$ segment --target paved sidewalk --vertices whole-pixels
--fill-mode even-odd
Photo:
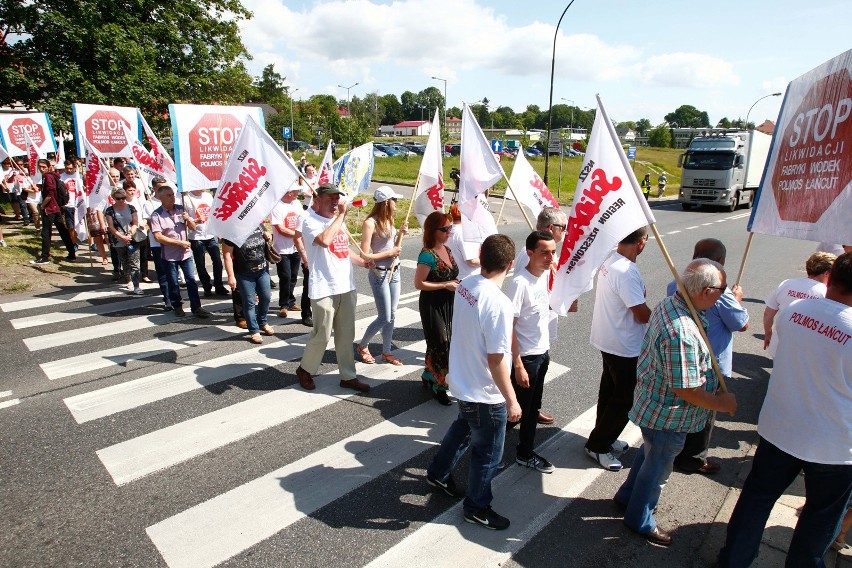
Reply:
[[[805,501],[804,477],[799,476],[778,501],[772,511],[763,534],[758,557],[751,568],[774,568],[784,566],[786,554],[799,513]],[[696,567],[715,567],[718,553],[724,544],[727,525],[740,494],[742,486],[751,469],[751,459],[739,473],[735,486],[729,489],[728,494],[715,519],[711,530],[695,564]],[[825,559],[826,567],[831,568],[852,568],[852,551],[848,550],[839,553],[830,549]],[[753,445],[748,453],[752,457],[757,445]]]

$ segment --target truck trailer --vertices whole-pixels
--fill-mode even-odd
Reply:
[[[686,152],[680,156],[678,166],[683,168],[679,201],[684,210],[703,205],[722,207],[734,212],[741,205],[751,207],[768,157],[772,137],[761,132],[740,130],[724,130],[693,138]]]

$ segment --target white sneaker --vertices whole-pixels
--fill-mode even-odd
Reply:
[[[3,248],[7,247],[7,244],[5,240],[4,239],[0,239],[0,246],[4,247]]]
[[[128,291],[132,291],[134,290],[134,286],[132,282],[130,282],[126,284],[126,288]]]
[[[144,293],[142,289],[137,287],[137,288],[134,289],[133,293],[136,295],[143,295]]]
[[[600,466],[609,471],[619,471],[623,468],[621,462],[611,452],[603,454],[592,452],[586,448],[584,448],[584,452],[594,461],[600,465]]]
[[[626,442],[621,440],[616,440],[611,444],[610,449],[610,453],[614,455],[619,457],[625,453],[631,446]]]

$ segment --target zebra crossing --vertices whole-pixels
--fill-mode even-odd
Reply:
[[[151,297],[135,298],[111,289],[0,304],[1,311],[14,313],[11,324],[43,373],[38,379],[52,384],[81,379],[96,371],[113,380],[79,384],[60,401],[77,426],[104,433],[99,439],[113,440],[94,449],[94,455],[117,491],[131,491],[146,479],[165,480],[175,468],[214,453],[218,456],[242,443],[351,402],[361,403],[365,397],[338,386],[336,367],[316,378],[317,391],[305,392],[294,382],[205,412],[170,415],[164,425],[128,436],[122,434],[127,415],[138,410],[154,415],[176,406],[169,401],[210,398],[209,387],[280,367],[294,368],[309,336],[296,323],[259,346],[219,349],[226,344],[241,341],[245,331],[221,321],[230,308],[230,301],[209,301],[204,306],[219,316],[210,324],[195,321],[190,329],[167,327],[176,321],[172,313],[150,313],[158,299]],[[144,532],[164,563],[172,568],[217,566],[240,556],[383,476],[421,459],[438,444],[458,409],[437,405],[428,396],[372,424],[341,431],[336,440],[257,476],[246,479],[220,493],[145,524]],[[495,564],[507,559],[603,472],[582,457],[581,446],[594,421],[594,407],[551,436],[542,447],[560,469],[549,477],[511,463],[495,482],[496,508],[508,500],[514,503],[511,534],[496,535],[463,524],[459,504],[448,503],[435,519],[408,533],[370,559],[369,566],[453,565],[466,560]],[[358,372],[381,400],[382,387],[398,384],[418,385],[425,348],[416,303],[418,291],[403,292],[395,320],[397,332],[409,337],[394,352],[403,362],[402,366],[357,363]],[[358,294],[355,336],[360,337],[374,317],[371,295]],[[95,339],[112,334],[127,334],[133,341],[101,349]],[[547,382],[566,377],[571,369],[555,361],[550,364]],[[434,539],[447,543],[440,562],[434,558]],[[76,353],[58,358],[56,345],[73,345]],[[147,362],[126,378],[121,374],[130,362]],[[150,361],[166,354],[171,362],[164,371]],[[0,393],[0,408],[10,405],[11,392]],[[287,559],[266,559],[260,563],[283,564]],[[74,327],[53,332],[54,324]],[[637,432],[630,431],[632,444],[639,438]]]

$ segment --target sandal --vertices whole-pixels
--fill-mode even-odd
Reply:
[[[395,366],[401,366],[403,365],[402,361],[393,355],[386,353],[382,353],[382,362],[389,363]]]
[[[360,356],[362,361],[366,364],[375,364],[375,359],[370,353],[368,347],[357,347],[357,351]]]

